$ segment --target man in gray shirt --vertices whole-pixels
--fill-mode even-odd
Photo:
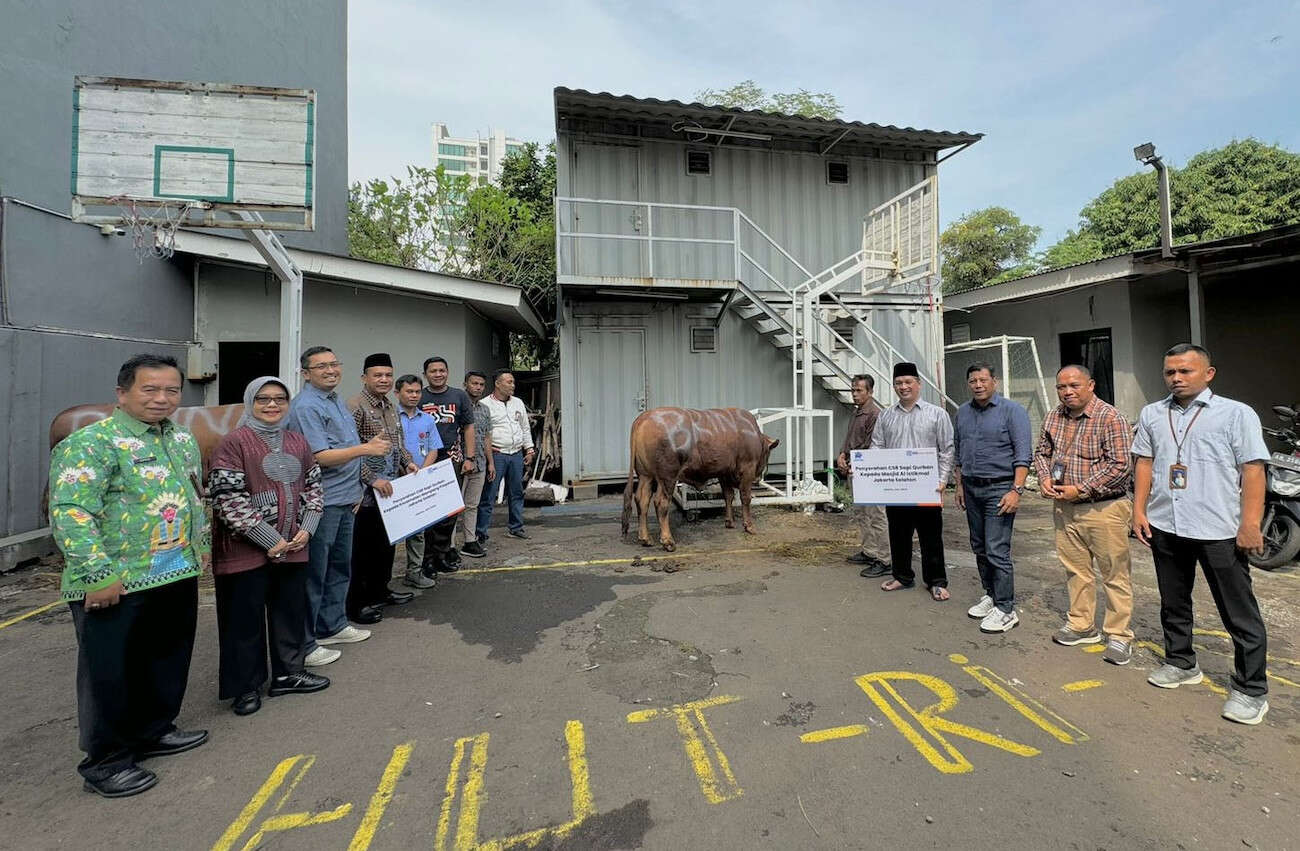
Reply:
[[[1199,561],[1220,616],[1234,644],[1234,672],[1222,717],[1250,726],[1261,722],[1268,709],[1266,628],[1251,583],[1246,553],[1263,551],[1262,526],[1268,453],[1257,414],[1244,404],[1214,394],[1208,386],[1216,374],[1208,352],[1200,346],[1184,343],[1169,349],[1164,359],[1164,378],[1171,395],[1142,409],[1131,453],[1136,457],[1133,529],[1138,538],[1152,548],[1161,600],[1161,619],[1164,635],[1165,663],[1147,678],[1152,685],[1167,689],[1204,680],[1193,649],[1193,591],[1196,565]]]
[[[886,508],[893,576],[882,585],[882,590],[892,591],[915,587],[915,574],[912,565],[912,540],[914,532],[920,541],[923,581],[935,601],[949,600],[942,536],[942,494],[953,468],[954,460],[953,425],[944,409],[920,400],[921,384],[916,364],[903,362],[894,365],[894,388],[899,402],[881,413],[873,433],[871,445],[872,449],[935,448],[938,456],[939,482],[934,505],[890,506]]]

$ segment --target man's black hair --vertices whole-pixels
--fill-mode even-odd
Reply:
[[[138,370],[142,368],[148,369],[173,368],[184,378],[176,359],[168,355],[152,353],[140,353],[127,360],[120,368],[117,377],[117,387],[123,390],[129,390],[133,386]]]
[[[333,353],[333,350],[325,346],[312,346],[303,352],[300,358],[300,367],[304,370],[308,369],[310,360],[313,356],[324,353]]]

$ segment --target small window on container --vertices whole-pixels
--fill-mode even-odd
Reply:
[[[827,161],[827,180],[828,184],[848,185],[849,181],[849,166],[847,162],[837,161]]]
[[[692,326],[691,331],[690,352],[695,353],[717,353],[717,330],[711,325],[705,326]]]
[[[687,150],[686,155],[686,170],[688,175],[704,175],[706,176],[711,174],[711,152],[703,150]]]

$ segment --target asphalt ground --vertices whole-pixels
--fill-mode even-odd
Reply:
[[[342,647],[343,658],[322,670],[334,683],[320,694],[268,698],[258,714],[236,718],[216,696],[216,629],[210,584],[201,589],[198,638],[181,726],[210,729],[210,742],[190,753],[149,761],[161,783],[139,797],[111,801],[83,792],[77,774],[73,631],[67,607],[54,603],[58,565],[47,564],[0,579],[0,846],[7,848],[312,849],[753,849],[877,848],[1206,849],[1300,847],[1297,780],[1300,775],[1300,571],[1253,573],[1270,631],[1271,711],[1262,725],[1248,729],[1219,718],[1232,652],[1202,581],[1195,599],[1206,684],[1162,692],[1144,681],[1160,659],[1158,604],[1150,558],[1135,542],[1137,654],[1127,668],[1104,664],[1098,653],[1049,643],[1065,608],[1064,572],[1053,556],[1049,507],[1027,499],[1015,535],[1019,627],[1006,635],[984,636],[964,611],[980,594],[962,518],[950,507],[945,522],[953,600],[936,604],[921,590],[886,594],[842,560],[855,534],[851,516],[759,510],[757,536],[724,529],[718,516],[676,525],[679,549],[671,555],[619,539],[616,505],[605,499],[527,515],[532,541],[513,540],[497,527],[487,557],[388,615],[367,642]]]

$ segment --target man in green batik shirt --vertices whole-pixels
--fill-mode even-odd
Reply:
[[[86,789],[107,797],[125,797],[143,792],[157,783],[156,774],[135,764],[140,760],[183,752],[206,742],[207,731],[179,731],[174,724],[183,700],[195,634],[200,556],[207,548],[206,520],[200,491],[201,456],[193,434],[169,420],[179,405],[183,380],[177,362],[169,356],[143,354],[126,361],[117,375],[117,407],[110,417],[74,432],[53,449],[50,474],[50,519],[54,539],[65,557],[61,594],[71,609],[79,646],[77,688],[80,747],[87,754],[78,767]]]

